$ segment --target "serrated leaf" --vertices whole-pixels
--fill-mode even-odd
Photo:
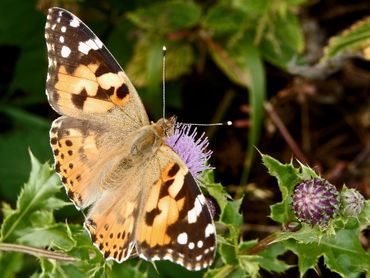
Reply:
[[[213,171],[209,170],[210,171],[204,171],[207,172],[206,176],[203,176],[203,183],[207,185],[206,186],[208,192],[217,202],[220,208],[221,212],[225,209],[225,207],[227,204],[227,199],[231,197],[229,195],[226,191],[224,187],[221,183],[215,183],[213,177]]]
[[[327,62],[327,60],[331,59],[338,55],[360,53],[365,59],[370,60],[370,47],[369,43],[370,37],[370,17],[367,18],[359,21],[354,24],[345,30],[340,34],[331,38],[328,44],[324,50],[324,55],[321,61],[322,63]]]
[[[240,255],[238,256],[239,264],[239,268],[243,270],[244,273],[248,274],[248,277],[258,277],[260,268],[258,264],[259,263],[253,262],[260,256],[252,255]]]
[[[221,222],[231,226],[235,228],[238,231],[243,223],[243,217],[239,210],[240,210],[240,206],[242,202],[242,198],[238,200],[228,201],[225,207],[221,214],[220,219]]]
[[[226,277],[231,278],[235,278],[244,277],[245,275],[244,271],[239,267],[236,265],[225,265],[223,266],[218,268],[212,269],[210,269],[205,273],[204,278],[222,278]]]
[[[358,273],[367,272],[370,270],[370,264],[369,255],[362,247],[358,237],[358,229],[340,229],[334,234],[323,234],[319,235],[318,231],[314,229],[310,234],[310,229],[306,227],[303,232],[290,233],[291,240],[288,240],[284,242],[287,248],[292,251],[298,256],[300,273],[302,275],[309,269],[315,266],[320,256],[324,256],[325,263],[330,270],[336,272],[344,277],[357,277]],[[316,232],[316,239],[312,239],[312,232]]]
[[[28,182],[25,184],[18,197],[16,210],[5,218],[1,230],[1,241],[7,242],[5,241],[15,242],[18,233],[32,225],[31,221],[33,213],[43,209],[48,210],[52,210],[60,207],[59,204],[55,205],[48,202],[48,198],[53,197],[60,190],[61,186],[59,179],[57,176],[47,163],[42,165],[30,152],[31,160],[31,173]]]
[[[77,243],[69,237],[65,224],[58,223],[48,227],[38,228],[33,228],[25,229],[25,233],[17,239],[17,242],[27,245],[30,245],[35,247],[39,247],[43,248],[49,246],[55,249],[66,251],[71,250]]]
[[[292,267],[284,262],[284,261],[278,259],[277,256],[282,255],[287,251],[284,245],[280,243],[276,243],[271,245],[267,248],[261,252],[258,253],[259,256],[255,256],[249,259],[252,260],[258,263],[260,267],[268,271],[280,273],[285,271]]]
[[[44,227],[50,225],[55,222],[53,212],[51,211],[43,210],[39,210],[34,212],[30,215],[29,220],[30,222],[33,227]]]
[[[282,195],[282,201],[275,204],[271,206],[271,218],[276,221],[281,223],[285,223],[290,221],[294,217],[291,208],[291,196],[295,187],[300,181],[305,180],[311,178],[318,177],[316,173],[311,169],[306,166],[301,165],[301,169],[294,167],[292,163],[288,164],[283,164],[271,157],[267,155],[262,155],[262,159],[263,163],[267,168],[270,175],[276,177],[278,183],[279,189]]]
[[[236,246],[229,244],[227,244],[219,243],[218,252],[221,256],[221,258],[224,264],[229,265],[237,265],[238,261],[237,253],[237,249]]]
[[[191,28],[198,24],[201,14],[201,8],[193,2],[173,1],[165,1],[149,5],[145,8],[141,8],[133,12],[128,13],[128,19],[141,28],[162,33],[162,34],[175,31],[180,29]]]
[[[2,209],[1,210],[3,214],[3,217],[6,218],[12,214],[13,212],[14,214],[14,211],[8,203],[2,202],[1,205],[2,205]]]

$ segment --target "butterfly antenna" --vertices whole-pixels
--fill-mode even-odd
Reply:
[[[167,47],[163,46],[162,51],[163,58],[162,59],[162,71],[163,69],[162,76],[162,96],[163,114],[163,118],[165,118],[165,103],[166,99],[165,94],[165,73],[166,67],[165,69],[166,63],[166,48]]]
[[[183,124],[193,126],[231,126],[233,124],[232,121],[226,121],[228,122],[213,123],[209,124],[195,123],[180,123]]]

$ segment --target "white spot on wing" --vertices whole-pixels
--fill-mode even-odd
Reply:
[[[196,261],[200,261],[203,256],[201,255],[200,255],[196,257]]]
[[[188,224],[195,223],[202,210],[202,205],[200,200],[198,199],[203,196],[202,195],[198,195],[195,200],[194,205],[194,207],[190,210],[188,212]]]
[[[205,230],[205,237],[209,237],[210,235],[215,233],[215,229],[213,224],[209,223],[211,224],[208,224]]]
[[[194,250],[195,244],[192,242],[191,242],[188,244],[188,248],[192,250],[193,248]]]
[[[88,45],[82,42],[79,42],[78,49],[81,53],[86,54],[89,52],[90,48]]]
[[[97,48],[102,48],[103,46],[103,44],[99,38],[95,38],[94,40],[95,44],[99,47]]]
[[[97,40],[98,40],[97,38],[93,40],[91,39],[90,39],[84,42],[79,42],[78,50],[83,53],[86,54],[92,49],[95,50],[100,49],[102,46],[102,44],[99,39],[99,43],[100,42],[98,45]]]
[[[200,239],[197,243],[197,247],[200,248],[204,247],[203,246],[203,241],[201,240]]]
[[[66,32],[66,27],[64,26],[61,27],[61,32],[64,32],[62,33]]]
[[[75,16],[70,22],[70,26],[75,28],[79,26],[79,22],[77,18]]]
[[[206,202],[204,195],[200,194],[202,195],[198,195],[198,199],[201,204],[204,205]]]
[[[63,43],[64,43],[64,37],[62,36],[60,36],[59,39],[60,42]]]
[[[61,50],[61,56],[65,58],[69,57],[70,53],[71,53],[71,49],[69,47],[65,46],[63,46]]]
[[[179,234],[177,238],[177,241],[178,243],[183,245],[187,243],[188,239],[187,233],[183,232],[184,233]]]

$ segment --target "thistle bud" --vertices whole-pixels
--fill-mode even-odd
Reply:
[[[292,207],[295,214],[299,221],[313,225],[318,225],[324,227],[329,223],[329,221],[335,217],[339,209],[339,193],[334,185],[323,179],[316,178],[304,181],[297,185],[292,198],[293,202]]]
[[[351,216],[355,217],[360,214],[364,206],[364,197],[357,190],[352,188],[350,189],[345,188],[341,191],[340,195],[341,205],[341,213],[345,216]]]

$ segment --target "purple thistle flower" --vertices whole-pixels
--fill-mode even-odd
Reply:
[[[339,209],[339,193],[334,185],[325,180],[317,178],[304,181],[297,185],[292,198],[293,202],[292,207],[298,220],[304,223],[326,227],[329,221],[335,217]]]
[[[214,169],[206,164],[211,155],[213,151],[207,149],[209,142],[207,138],[204,133],[196,140],[197,134],[196,127],[191,132],[191,125],[186,124],[176,123],[174,134],[166,138],[166,142],[180,157],[184,161],[193,177],[198,179],[203,171],[209,169]]]

